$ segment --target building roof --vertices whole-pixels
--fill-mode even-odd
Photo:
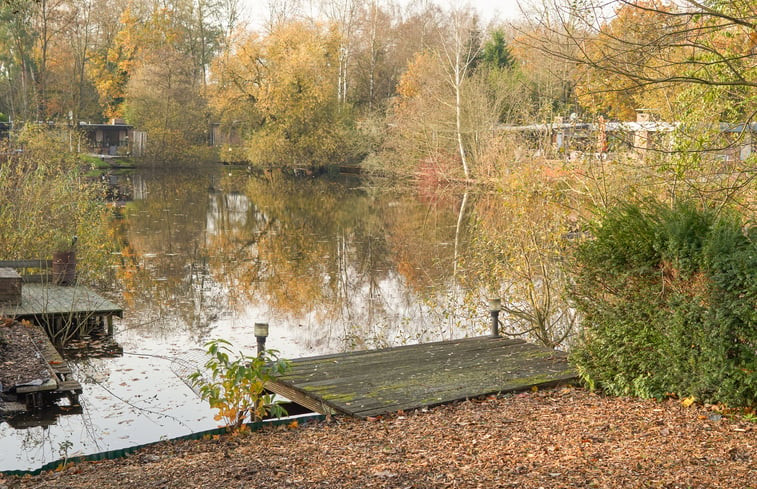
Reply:
[[[127,124],[95,124],[80,122],[79,127],[83,129],[91,128],[94,129],[132,129],[134,126]]]

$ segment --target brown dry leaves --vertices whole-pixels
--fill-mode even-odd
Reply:
[[[476,488],[506,487],[531,488],[757,488],[757,424],[713,415],[702,407],[683,407],[678,401],[658,402],[647,400],[601,397],[576,388],[563,389],[528,393],[503,398],[480,400],[444,406],[425,412],[399,413],[387,418],[365,421],[339,418],[332,422],[295,428],[282,428],[197,442],[161,443],[126,459],[76,465],[61,472],[4,481],[11,487],[107,488],[111,487],[212,488]]]
[[[40,344],[44,339],[45,334],[39,327],[12,321],[8,322],[3,319],[4,323],[0,328],[0,384],[5,390],[9,390],[15,386],[36,380],[46,381],[52,377],[44,359],[39,355],[35,343]]]

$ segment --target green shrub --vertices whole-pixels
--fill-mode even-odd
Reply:
[[[262,420],[265,415],[284,416],[288,414],[279,400],[274,399],[274,395],[265,389],[265,384],[276,376],[284,373],[288,367],[288,361],[278,358],[276,350],[266,349],[260,356],[249,356],[239,352],[234,359],[230,343],[220,338],[206,343],[209,358],[204,367],[211,374],[208,379],[199,371],[192,373],[189,378],[193,385],[198,388],[202,399],[208,401],[211,408],[219,409],[215,420],[223,420],[230,430],[241,430],[248,419],[254,422]]]
[[[602,389],[612,394],[660,397],[671,394],[737,406],[755,407],[757,396],[757,234],[753,225],[745,225],[738,214],[724,212],[718,213],[685,203],[670,208],[654,202],[640,205],[623,205],[609,211],[592,229],[594,238],[578,246],[572,296],[583,318],[583,329],[571,356],[588,387]]]
[[[105,189],[100,182],[88,180],[82,174],[82,165],[76,154],[69,151],[67,131],[28,123],[15,137],[14,141],[7,146],[0,142],[0,228],[2,235],[0,242],[0,260],[27,259],[51,259],[54,252],[61,251],[60,244],[71,245],[73,236],[77,236],[77,276],[80,281],[92,282],[106,279],[112,271],[112,245],[108,231],[110,214],[104,201]]]

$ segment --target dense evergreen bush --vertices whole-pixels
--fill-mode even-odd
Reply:
[[[594,238],[578,246],[572,295],[583,318],[582,332],[571,356],[587,385],[618,395],[635,395],[645,397],[660,397],[671,394],[737,406],[756,406],[757,400],[757,231],[752,223],[744,224],[738,214],[699,209],[691,204],[679,204],[671,208],[654,202],[640,205],[624,205],[609,211],[592,229]]]

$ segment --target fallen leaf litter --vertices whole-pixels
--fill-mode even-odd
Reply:
[[[331,421],[301,426],[291,425],[239,435],[229,435],[198,441],[165,442],[147,448],[124,459],[78,464],[36,476],[0,478],[0,484],[12,488],[59,488],[104,489],[121,487],[212,488],[484,488],[757,488],[757,425],[737,417],[710,417],[711,411],[696,404],[685,408],[678,400],[661,401],[605,397],[578,388],[566,388],[469,401],[422,411],[401,413],[368,421],[335,417]]]

